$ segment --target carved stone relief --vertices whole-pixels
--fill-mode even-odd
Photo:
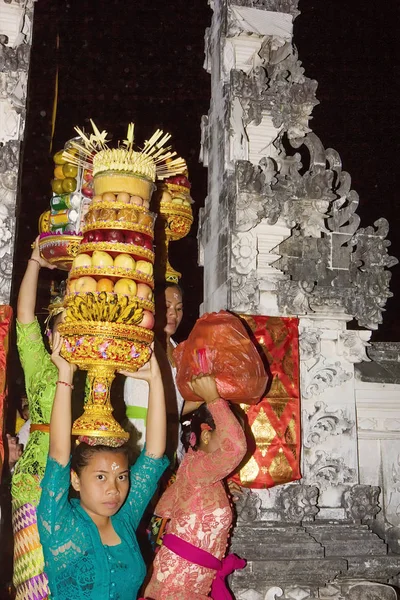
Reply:
[[[350,483],[354,481],[356,474],[355,469],[349,468],[346,463],[343,457],[338,456],[333,453],[329,454],[323,450],[319,450],[314,453],[315,460],[309,467],[310,472],[312,479],[318,486],[322,490],[326,489],[330,486],[337,486],[343,484]]]
[[[276,507],[283,521],[292,522],[312,521],[319,510],[317,503],[319,492],[318,487],[298,484],[283,486],[281,491],[277,499]]]
[[[8,304],[10,295],[15,225],[15,209],[20,149],[20,141],[23,135],[30,49],[31,27],[33,12],[33,1],[9,2],[0,4],[0,140],[1,144],[0,149],[0,304]]]
[[[235,505],[237,517],[239,522],[247,523],[256,521],[260,519],[261,509],[261,499],[259,495],[251,490],[246,488],[242,488],[242,492],[240,495],[238,500]]]
[[[290,279],[282,279],[277,284],[278,305],[283,314],[303,314],[340,312],[355,316],[359,324],[375,330],[381,321],[386,300],[392,295],[389,289],[390,269],[398,260],[388,255],[388,223],[383,219],[377,220],[375,228],[358,229],[359,217],[355,213],[358,203],[358,196],[351,188],[351,177],[342,170],[339,156],[332,150],[325,150],[315,134],[310,134],[302,140],[291,141],[296,148],[303,142],[309,151],[310,163],[309,169],[301,174],[303,166],[298,153],[288,156],[282,146],[278,161],[267,157],[256,166],[247,161],[236,161],[236,197],[234,203],[234,228],[239,231],[248,231],[264,220],[271,226],[281,221],[292,230],[292,235],[283,241],[273,252],[281,257],[271,265],[288,275]],[[340,339],[338,353],[350,362],[367,360],[365,349],[368,345],[367,334],[347,331]],[[249,98],[249,106],[255,106]]]
[[[257,313],[259,304],[259,288],[258,279],[254,270],[246,274],[240,274],[234,267],[231,268],[229,305],[230,309],[239,312]]]
[[[380,488],[376,486],[362,485],[354,485],[343,493],[343,503],[348,518],[355,521],[372,520],[380,510],[378,500],[380,492]]]
[[[257,244],[256,236],[251,232],[247,233],[232,235],[231,247],[232,253],[232,259],[235,265],[235,269],[237,273],[245,275],[256,268]]]
[[[343,356],[348,362],[357,363],[364,361],[370,361],[368,356],[366,350],[370,345],[368,342],[371,336],[371,331],[347,331],[345,332],[340,332],[338,336],[337,352],[339,356]]]
[[[326,358],[321,356],[314,365],[307,369],[307,371],[302,373],[304,383],[302,386],[302,398],[307,399],[322,394],[327,388],[340,386],[342,384],[352,379],[353,375],[351,372],[345,370],[340,361],[331,362]]]
[[[303,412],[303,424],[304,430],[303,434],[304,446],[308,448],[321,444],[330,436],[337,436],[351,431],[354,427],[354,423],[345,417],[343,410],[338,409],[333,411],[328,409],[326,403],[320,401],[314,403],[315,411],[312,415],[305,410]]]

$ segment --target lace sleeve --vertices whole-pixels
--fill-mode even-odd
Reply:
[[[121,510],[128,514],[135,528],[139,525],[140,520],[148,504],[156,491],[158,482],[162,474],[167,467],[169,462],[165,456],[157,459],[149,457],[145,453],[145,448],[143,450],[135,463],[131,468],[130,475],[131,479],[130,490],[127,500]]]
[[[19,356],[24,373],[26,390],[29,398],[35,376],[37,376],[38,370],[43,368],[46,363],[52,364],[50,358],[49,354],[46,349],[43,340],[42,334],[38,320],[36,319],[32,322],[24,325],[16,320],[17,344]]]
[[[38,517],[38,526],[41,539],[44,545],[46,541],[55,536],[57,532],[63,530],[63,523],[65,523],[71,508],[68,500],[68,496],[70,480],[70,464],[63,466],[49,456],[47,462],[45,474],[41,484],[42,492],[37,511]]]
[[[239,423],[230,409],[227,402],[223,399],[219,399],[207,406],[214,420],[216,428],[216,434],[219,436],[220,446],[215,452],[209,453],[199,452],[192,462],[188,474],[192,484],[198,487],[205,484],[214,483],[221,480],[229,475],[241,461],[245,454],[247,448],[245,435]]]

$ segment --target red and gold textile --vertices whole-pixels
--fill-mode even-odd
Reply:
[[[251,431],[248,436],[248,453],[241,469],[234,475],[233,480],[243,487],[254,488],[266,488],[300,479],[300,447],[301,441],[300,414],[299,365],[298,334],[298,319],[285,317],[242,316],[247,322],[264,353],[270,369],[270,384],[264,398],[256,406],[241,405],[246,414]]]
[[[7,305],[1,305],[0,308],[0,480],[1,478],[2,469],[4,458],[3,434],[4,422],[5,402],[6,390],[6,373],[9,335],[9,331],[12,318],[12,308]]]

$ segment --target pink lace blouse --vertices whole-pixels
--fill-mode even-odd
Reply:
[[[219,399],[207,406],[213,417],[220,442],[219,449],[211,453],[189,449],[179,468],[175,483],[167,489],[158,503],[155,512],[160,516],[171,519],[165,531],[176,535],[188,542],[213,554],[216,558],[221,559],[225,556],[232,517],[232,511],[222,480],[230,474],[241,461],[246,451],[246,441],[242,429],[225,400]],[[155,558],[153,575],[146,591],[146,598],[157,600],[201,599],[206,598],[215,574],[212,570],[191,563],[173,553],[163,546]]]

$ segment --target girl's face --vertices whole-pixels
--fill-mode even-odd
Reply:
[[[127,496],[129,489],[129,479],[128,458],[122,453],[116,453],[103,451],[95,454],[91,457],[88,465],[83,468],[79,477],[75,472],[71,471],[71,483],[74,489],[80,493],[80,504],[96,523],[96,518],[101,517],[110,517],[117,513],[123,504]]]
[[[176,287],[172,286],[165,289],[166,317],[166,324],[164,328],[164,332],[169,336],[173,336],[180,324],[183,316],[183,305],[182,296],[180,290]]]

